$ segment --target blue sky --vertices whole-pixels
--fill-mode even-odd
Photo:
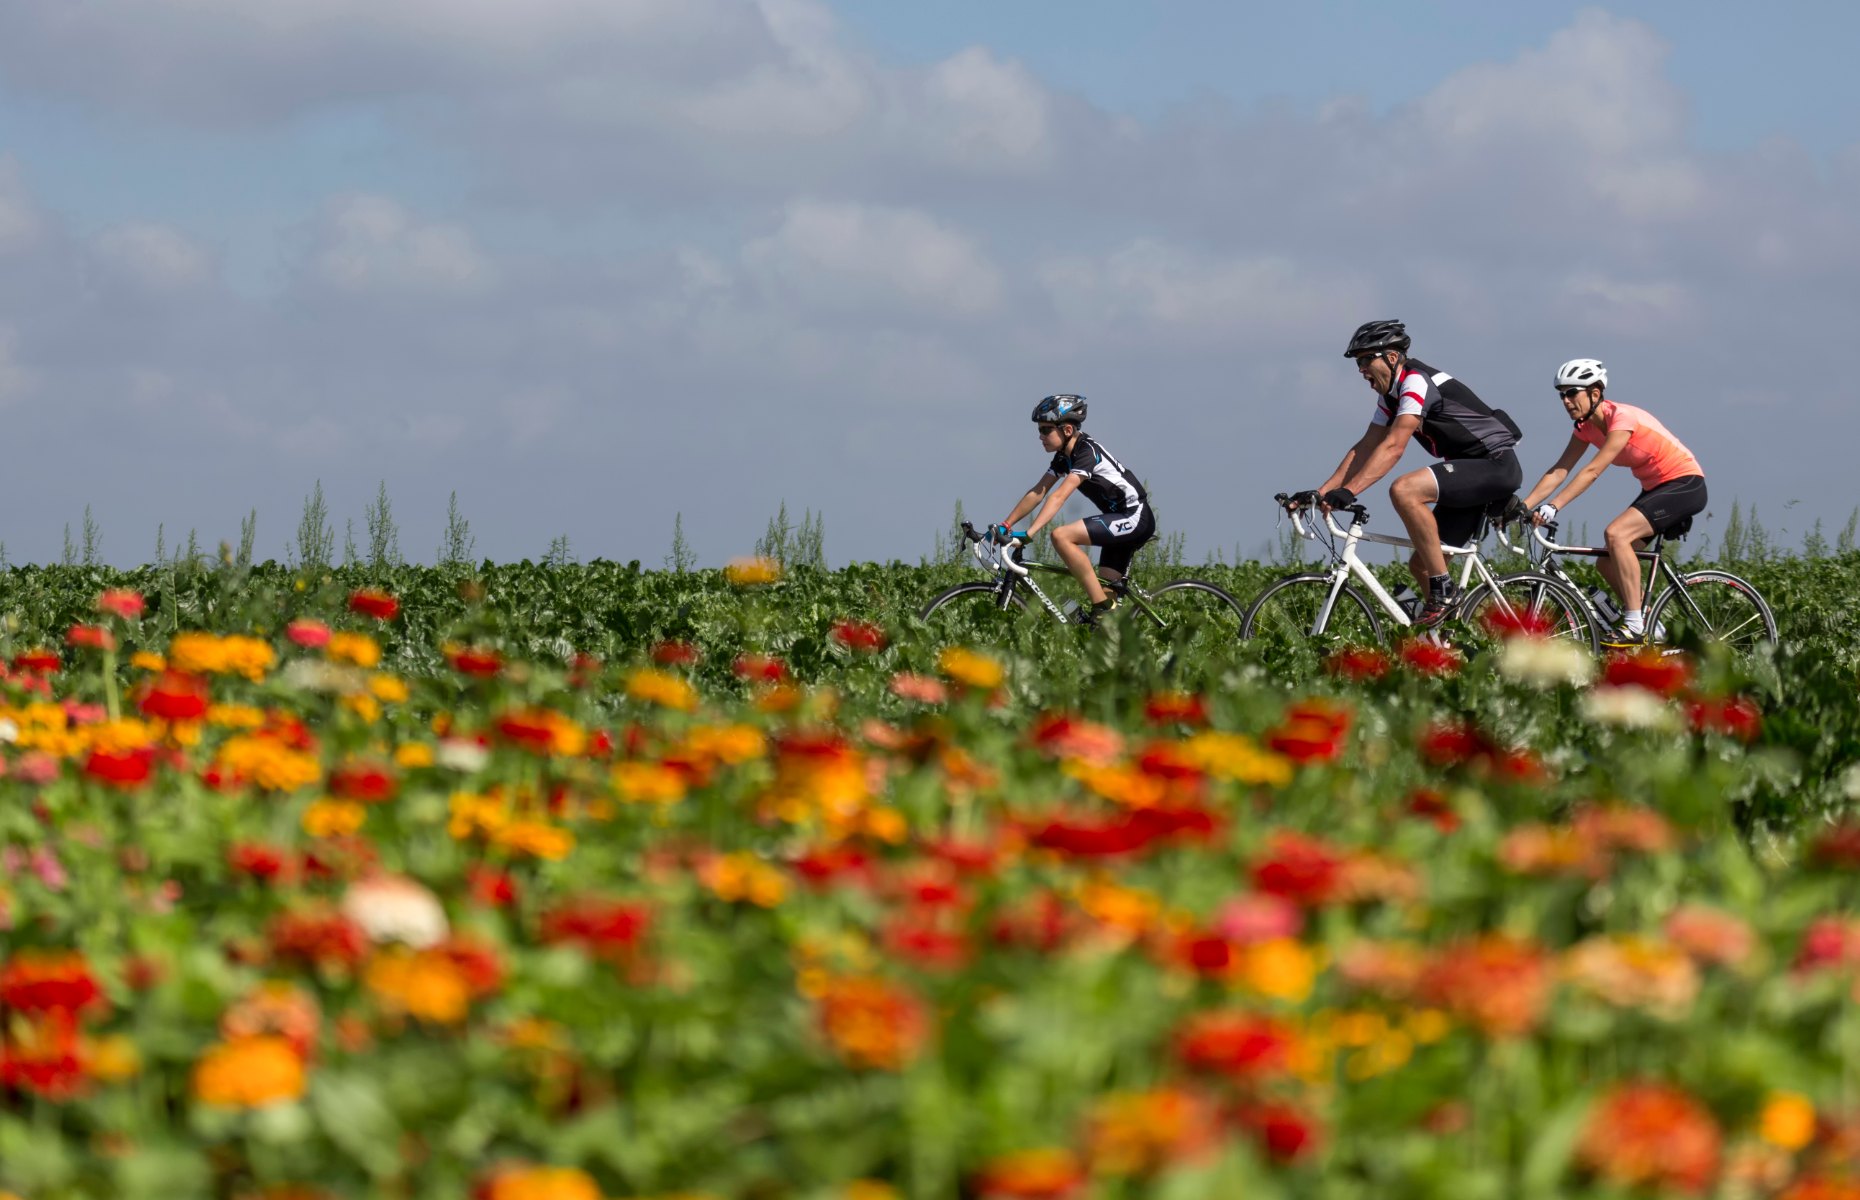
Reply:
[[[12,559],[49,559],[89,503],[115,562],[147,556],[157,523],[217,540],[258,507],[261,553],[282,555],[304,494],[321,478],[340,519],[355,518],[385,478],[415,557],[429,557],[453,489],[490,556],[536,555],[566,532],[582,555],[658,560],[678,512],[705,562],[745,550],[778,503],[825,512],[831,558],[917,557],[959,497],[972,512],[1003,508],[1038,469],[1023,411],[1049,390],[1092,394],[1096,431],[1142,474],[1193,552],[1265,541],[1271,492],[1321,479],[1366,419],[1368,398],[1336,347],[1363,318],[1403,316],[1426,354],[1525,418],[1527,473],[1548,465],[1564,438],[1543,378],[1563,357],[1603,356],[1622,396],[1653,407],[1701,455],[1719,501],[1759,502],[1769,523],[1843,522],[1856,500],[1840,450],[1860,429],[1851,389],[1824,362],[1860,316],[1860,148],[1846,47],[1860,41],[1860,10],[1842,5],[1301,4],[750,0],[476,1],[94,0],[83,6],[9,6],[0,18],[0,413],[17,443],[86,448],[16,463],[1,536]],[[1824,431],[1786,462],[1749,435],[1786,417]],[[1592,501],[1597,528],[1632,487],[1614,479]]]

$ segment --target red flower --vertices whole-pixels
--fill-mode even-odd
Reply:
[[[48,649],[39,648],[25,651],[15,655],[12,661],[13,668],[18,671],[39,674],[48,674],[56,672],[61,668],[61,660],[57,653]]]
[[[100,625],[79,623],[71,626],[66,635],[66,643],[72,647],[110,651],[116,648],[115,638],[109,629]]]
[[[232,845],[228,851],[228,865],[235,871],[265,883],[287,882],[293,874],[297,864],[286,850],[262,843],[240,842]]]
[[[951,972],[959,970],[968,962],[970,950],[967,939],[961,934],[942,928],[923,914],[908,914],[893,919],[885,928],[882,939],[885,949],[891,954],[922,969],[937,972]]]
[[[1498,746],[1470,723],[1433,722],[1427,726],[1420,737],[1419,750],[1424,760],[1434,766],[1452,766],[1481,761],[1489,762],[1498,752]]]
[[[37,1022],[28,1022],[8,1036],[0,1038],[0,1092],[11,1087],[53,1102],[69,1101],[81,1094],[85,1083],[84,1065],[79,1053],[81,1045],[75,1023],[67,1014],[58,1014]]]
[[[1175,1034],[1175,1049],[1178,1059],[1188,1068],[1221,1075],[1245,1084],[1281,1074],[1289,1069],[1296,1039],[1292,1028],[1275,1018],[1247,1012],[1217,1011],[1192,1014]]]
[[[845,619],[836,623],[830,636],[837,642],[856,652],[871,653],[884,649],[887,644],[887,638],[882,628],[875,624],[857,619]]]
[[[364,930],[347,916],[324,907],[318,906],[277,914],[268,928],[268,939],[272,953],[279,959],[298,962],[319,970],[351,970],[363,960],[368,950],[368,939]]]
[[[566,943],[580,945],[598,959],[623,959],[637,949],[650,928],[651,911],[643,904],[590,897],[583,897],[563,902],[542,916],[540,932],[541,940],[551,944]]]
[[[1317,1117],[1297,1106],[1283,1101],[1266,1101],[1244,1104],[1235,1111],[1235,1120],[1257,1138],[1261,1146],[1275,1162],[1284,1163],[1295,1161],[1316,1151],[1321,1141],[1322,1129]]]
[[[28,1014],[62,1013],[69,1016],[105,1004],[102,992],[84,957],[75,952],[26,949],[11,958],[0,971],[0,1006]]]
[[[1822,969],[1860,966],[1860,921],[1834,916],[1824,916],[1813,921],[1807,929],[1791,969],[1798,973],[1806,973]]]
[[[1756,740],[1762,729],[1762,713],[1754,701],[1745,696],[1730,696],[1697,700],[1688,705],[1688,714],[1691,726],[1695,731],[1717,733],[1748,743]]]
[[[293,643],[301,647],[315,649],[327,645],[331,636],[331,629],[322,621],[306,618],[292,620],[286,627],[286,636]]]
[[[1667,1084],[1639,1083],[1616,1086],[1590,1112],[1577,1149],[1577,1158],[1603,1179],[1620,1187],[1671,1190],[1700,1194],[1708,1190],[1718,1173],[1721,1133],[1709,1111],[1688,1093]]]
[[[378,589],[362,588],[352,593],[348,601],[349,611],[383,621],[392,620],[400,610],[399,601],[389,593]]]
[[[1521,609],[1510,606],[1490,606],[1484,614],[1482,620],[1488,632],[1501,639],[1509,639],[1515,637],[1547,637],[1554,628],[1554,620],[1547,612]]]
[[[1689,663],[1683,656],[1665,653],[1655,649],[1646,649],[1632,653],[1622,653],[1611,656],[1606,665],[1602,683],[1607,686],[1638,686],[1665,697],[1672,697],[1683,691],[1690,681],[1692,673]]]
[[[501,656],[494,648],[464,647],[448,651],[448,660],[453,669],[467,676],[486,678],[496,676],[504,665]]]
[[[1084,1166],[1072,1152],[1063,1148],[1047,1147],[1001,1155],[987,1161],[972,1181],[974,1193],[981,1200],[1071,1200],[1085,1189],[1089,1179]]]
[[[1276,752],[1301,763],[1332,761],[1340,754],[1343,742],[1352,722],[1352,712],[1342,705],[1316,698],[1297,703],[1287,710],[1284,722],[1268,735],[1268,745]]]
[[[1060,898],[1051,891],[1041,890],[1026,896],[1008,905],[996,913],[989,933],[997,945],[1022,947],[1039,952],[1051,952],[1063,945],[1079,925],[1077,918]]]
[[[1178,723],[1193,725],[1205,725],[1209,718],[1205,699],[1199,694],[1180,692],[1165,692],[1152,695],[1145,702],[1145,717],[1151,723],[1160,725]]]
[[[1029,736],[1032,744],[1047,754],[1062,758],[1071,758],[1106,766],[1121,756],[1124,746],[1123,736],[1109,727],[1063,713],[1045,714],[1036,720]]]
[[[486,866],[474,866],[467,869],[467,879],[472,899],[480,905],[495,908],[506,908],[516,904],[518,897],[518,890],[514,879],[504,871]]]
[[[1032,845],[1079,858],[1113,857],[1141,852],[1156,843],[1173,837],[1206,838],[1216,830],[1214,815],[1203,809],[1190,807],[1178,809],[1143,809],[1108,818],[1054,819],[1027,832]]]
[[[790,865],[797,875],[810,886],[821,888],[842,881],[861,886],[870,886],[873,880],[872,861],[864,851],[842,844],[812,848],[790,861]]]
[[[1323,841],[1296,833],[1277,833],[1269,840],[1267,856],[1253,864],[1252,873],[1254,888],[1263,893],[1280,897],[1305,907],[1321,906],[1340,896],[1343,880],[1344,855]]]
[[[121,788],[133,788],[146,783],[152,774],[154,754],[150,747],[117,752],[96,747],[88,753],[83,769],[87,775],[108,785]]]
[[[95,606],[99,611],[117,616],[126,620],[131,620],[140,616],[145,610],[145,599],[139,592],[127,589],[109,589],[102,592],[96,599]]]
[[[1443,833],[1451,833],[1460,826],[1460,818],[1451,803],[1443,793],[1431,788],[1419,788],[1410,794],[1406,803],[1405,810],[1408,815],[1431,821]]]
[[[1391,668],[1391,662],[1388,656],[1380,650],[1372,647],[1343,647],[1328,656],[1325,662],[1325,670],[1333,676],[1349,682],[1371,682],[1383,678]]]
[[[651,651],[651,657],[654,663],[661,666],[687,666],[695,664],[701,655],[697,646],[689,642],[673,640],[668,640],[656,644]]]
[[[1425,969],[1420,984],[1421,994],[1430,1002],[1495,1038],[1528,1034],[1540,1020],[1547,1005],[1552,985],[1552,974],[1543,950],[1533,942],[1496,935],[1488,935],[1450,945],[1436,953]]]
[[[326,787],[332,796],[365,804],[383,803],[394,798],[398,790],[398,782],[392,771],[384,765],[363,761],[340,764],[330,772]]]
[[[198,677],[178,671],[165,671],[160,676],[146,684],[137,701],[138,708],[145,716],[172,722],[197,721],[206,715],[211,697],[206,682]]]
[[[1452,647],[1431,639],[1410,639],[1403,644],[1400,652],[1403,663],[1420,674],[1430,676],[1447,676],[1458,672],[1465,662],[1460,652]]]
[[[788,673],[786,665],[780,658],[762,654],[742,654],[733,661],[733,672],[738,678],[763,683],[778,683],[787,678]]]

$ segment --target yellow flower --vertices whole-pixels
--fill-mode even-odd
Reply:
[[[256,1108],[299,1098],[305,1093],[305,1066],[284,1037],[269,1035],[237,1038],[216,1045],[196,1064],[193,1076],[194,1093],[203,1103],[219,1107]]]
[[[1077,898],[1080,908],[1097,921],[1122,934],[1136,937],[1149,930],[1161,915],[1162,905],[1155,895],[1142,889],[1124,886],[1103,878],[1090,881],[1081,886]]]
[[[454,839],[464,840],[480,832],[491,836],[510,822],[509,806],[501,797],[481,795],[458,791],[452,795],[449,802],[450,818],[447,831]]]
[[[463,1020],[468,1010],[470,995],[469,983],[460,968],[443,954],[429,951],[413,952],[397,948],[379,954],[371,960],[365,974],[365,984],[388,1009],[405,1013],[418,1019],[439,1024],[452,1024]]]
[[[342,705],[359,715],[365,722],[372,723],[379,717],[380,703],[374,696],[364,693],[344,695],[340,701]]]
[[[485,1192],[485,1200],[603,1200],[598,1185],[591,1177],[578,1169],[540,1166],[504,1170],[494,1176]]]
[[[89,1042],[86,1047],[86,1070],[92,1077],[104,1082],[119,1082],[133,1077],[141,1071],[142,1060],[139,1050],[128,1036],[120,1033],[107,1035]]]
[[[690,684],[679,676],[649,668],[637,668],[627,676],[626,693],[629,698],[679,711],[692,711],[697,706],[697,692]]]
[[[155,730],[147,723],[134,719],[123,719],[114,721],[102,722],[85,728],[85,735],[92,748],[117,753],[140,749],[151,745],[155,739]]]
[[[235,704],[216,704],[209,705],[205,719],[208,724],[223,728],[242,729],[256,728],[262,725],[265,719],[263,711],[254,706]]]
[[[432,766],[435,761],[435,752],[428,743],[411,742],[400,745],[395,751],[394,758],[396,765],[404,769],[418,769]]]
[[[883,1181],[868,1179],[857,1179],[847,1183],[842,1190],[840,1200],[902,1200],[900,1192],[892,1185]]]
[[[782,568],[778,561],[765,557],[748,557],[731,560],[724,569],[725,579],[734,586],[741,587],[761,586],[775,583],[781,578]]]
[[[380,646],[374,639],[364,634],[349,632],[337,632],[332,634],[325,648],[325,655],[332,660],[351,663],[361,668],[374,668],[381,659]]]
[[[1262,995],[1299,1003],[1309,996],[1318,971],[1315,955],[1307,947],[1292,938],[1275,938],[1245,947],[1238,964],[1238,977],[1245,986]]]
[[[938,660],[938,669],[947,677],[960,684],[980,690],[992,690],[1000,686],[1004,678],[1003,666],[994,659],[963,647],[949,647],[941,653]]]
[[[861,832],[877,841],[892,845],[902,845],[909,835],[908,821],[899,809],[889,807],[875,807],[865,810],[860,822]]]
[[[152,672],[161,672],[167,668],[167,661],[164,656],[150,651],[142,650],[134,653],[130,659],[130,667]]]
[[[1775,1092],[1768,1097],[1761,1112],[1759,1123],[1760,1136],[1765,1141],[1784,1150],[1797,1151],[1810,1143],[1815,1135],[1816,1117],[1814,1105],[1805,1096],[1790,1092]]]
[[[1426,1045],[1441,1041],[1451,1030],[1451,1022],[1444,1012],[1431,1008],[1412,1011],[1404,1017],[1404,1029],[1418,1044]]]
[[[1283,785],[1290,782],[1293,773],[1291,763],[1284,757],[1259,749],[1251,739],[1239,734],[1206,731],[1189,738],[1182,746],[1189,758],[1206,773],[1215,778],[1250,784]]]
[[[197,674],[237,674],[255,682],[261,680],[266,672],[275,662],[275,652],[268,642],[245,635],[219,635],[198,631],[176,633],[169,644],[167,661],[174,669]]]
[[[679,745],[681,755],[700,762],[718,762],[730,765],[737,765],[763,757],[767,751],[767,741],[762,732],[749,725],[732,725],[728,726],[700,726],[690,730]]]
[[[239,735],[228,739],[220,749],[217,761],[222,770],[249,781],[266,790],[293,791],[315,782],[321,776],[317,760],[309,755],[293,750],[273,738],[256,735]]]
[[[349,801],[323,799],[314,802],[306,808],[301,819],[302,827],[312,837],[329,837],[353,834],[361,828],[366,818],[366,808],[361,804]]]
[[[388,703],[400,703],[406,701],[409,695],[409,687],[404,680],[387,673],[377,673],[369,677],[368,685],[370,693],[378,700]]]
[[[573,833],[541,821],[524,819],[511,822],[492,833],[491,841],[497,846],[550,861],[559,861],[565,858],[575,845]]]
[[[615,794],[622,800],[631,803],[669,805],[682,799],[686,793],[686,779],[682,773],[655,762],[619,763],[613,770],[610,777]]]

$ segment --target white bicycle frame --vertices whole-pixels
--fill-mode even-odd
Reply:
[[[1411,539],[1367,532],[1363,524],[1353,522],[1348,529],[1339,526],[1334,513],[1325,513],[1325,520],[1333,537],[1343,539],[1344,545],[1331,570],[1330,589],[1309,632],[1315,636],[1325,629],[1344,586],[1352,576],[1362,584],[1399,627],[1413,626],[1413,618],[1393,597],[1361,559],[1356,549],[1364,542],[1413,549]],[[1457,583],[1462,592],[1468,588],[1475,573],[1483,583],[1496,589],[1497,580],[1483,562],[1478,542],[1459,547],[1442,544],[1441,549],[1449,559],[1460,559]],[[1302,508],[1289,514],[1299,536],[1315,541],[1322,536],[1307,520],[1307,511]]]

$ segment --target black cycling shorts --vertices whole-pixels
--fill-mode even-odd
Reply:
[[[1704,476],[1689,474],[1641,492],[1629,506],[1645,515],[1655,534],[1666,534],[1691,517],[1703,511],[1707,503],[1707,488]]]
[[[1430,467],[1437,482],[1438,496],[1433,510],[1441,543],[1460,547],[1477,537],[1487,507],[1516,493],[1522,482],[1522,468],[1513,450],[1508,448],[1482,458],[1461,458],[1442,461]]]
[[[1098,567],[1127,574],[1134,554],[1155,535],[1156,528],[1153,512],[1147,504],[1142,504],[1133,510],[1098,513],[1083,519],[1091,545],[1101,547]]]

